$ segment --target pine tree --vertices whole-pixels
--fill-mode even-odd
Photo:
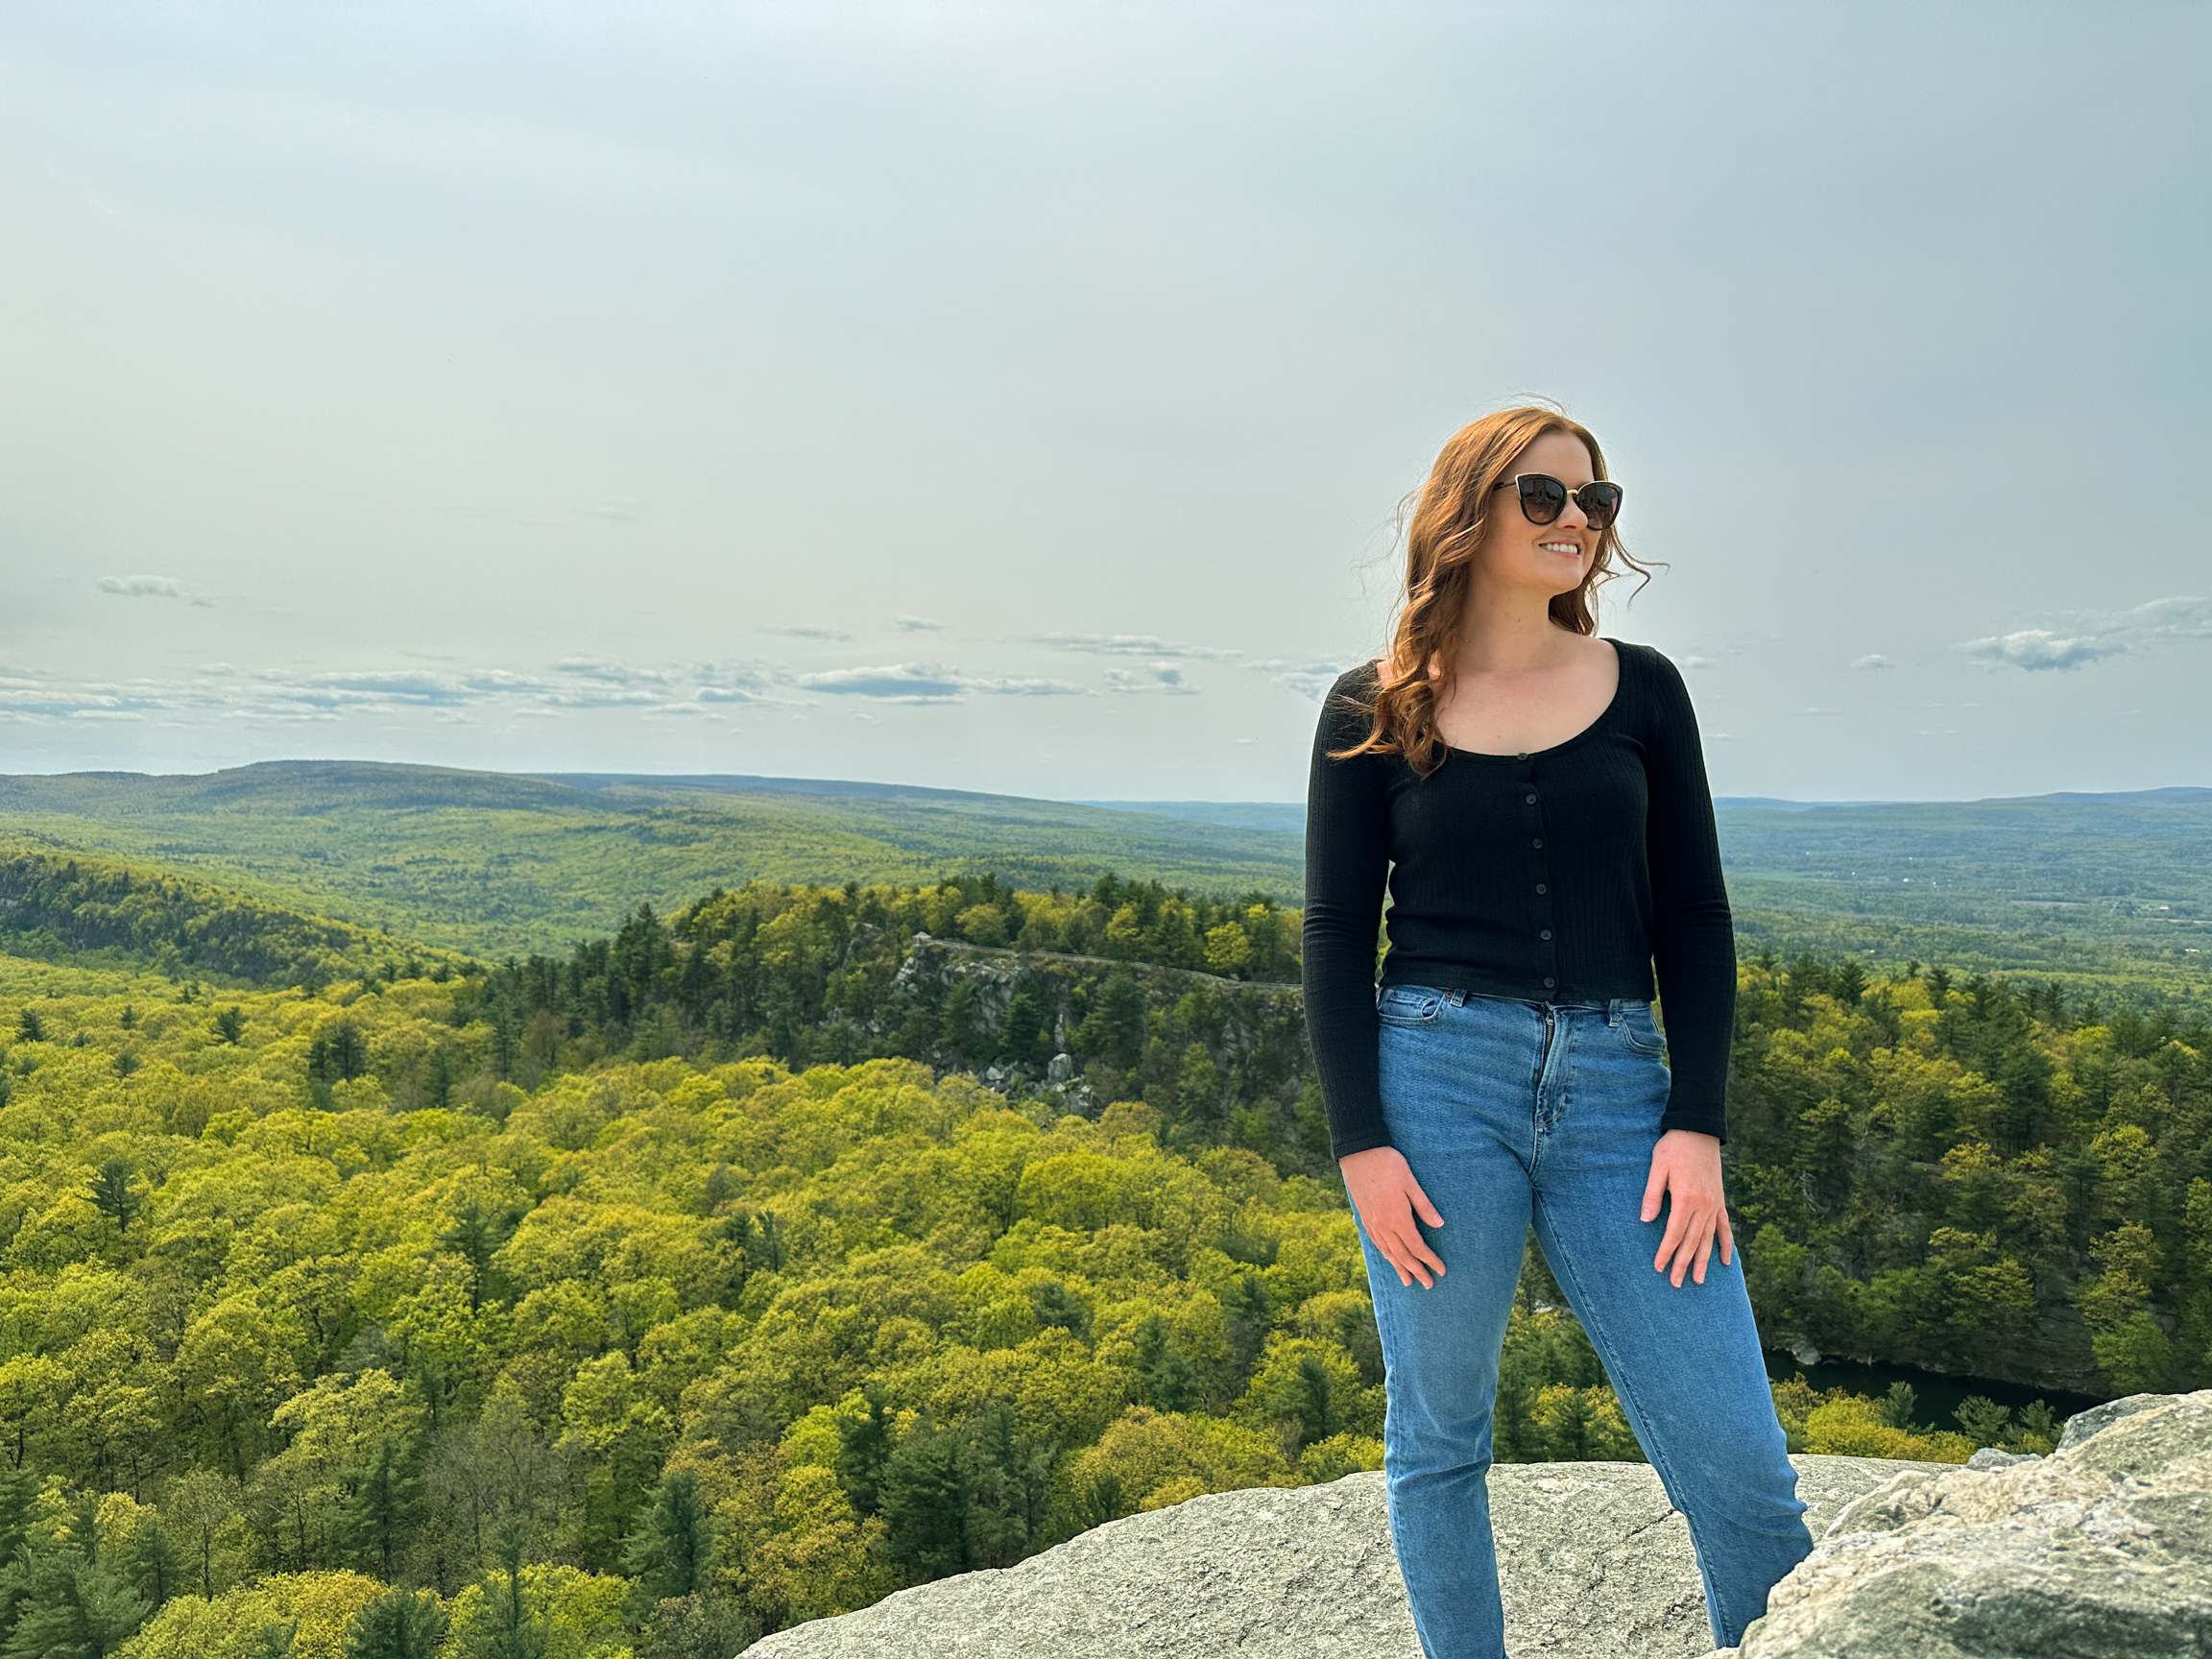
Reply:
[[[342,1652],[345,1659],[432,1659],[446,1631],[447,1620],[434,1592],[391,1589],[364,1606],[348,1626]]]
[[[391,1435],[381,1436],[370,1463],[356,1473],[353,1492],[342,1515],[341,1526],[351,1555],[388,1582],[392,1582],[399,1552],[407,1537],[415,1505],[417,1480],[403,1465],[399,1447]]]
[[[712,1560],[713,1526],[694,1472],[679,1469],[663,1478],[625,1549],[625,1567],[651,1601],[684,1598],[703,1589]]]
[[[973,1567],[969,1522],[972,1489],[971,1453],[964,1437],[954,1432],[919,1433],[896,1450],[884,1466],[880,1485],[880,1511],[886,1526],[885,1552],[919,1579],[934,1579]]]
[[[109,1159],[102,1164],[90,1180],[88,1195],[96,1209],[115,1221],[119,1234],[127,1234],[130,1224],[141,1208],[144,1196],[132,1188],[133,1168],[126,1159]]]
[[[183,1556],[156,1514],[143,1515],[132,1538],[122,1565],[140,1596],[157,1612],[177,1591],[188,1571]]]
[[[876,1514],[879,1504],[878,1487],[881,1472],[892,1452],[890,1415],[882,1394],[873,1386],[865,1388],[866,1415],[858,1420],[843,1419],[837,1424],[841,1442],[835,1470],[856,1513],[864,1517]]]
[[[36,1542],[22,1548],[7,1571],[21,1588],[21,1599],[12,1633],[0,1652],[7,1659],[104,1659],[132,1635],[148,1610],[122,1576],[74,1542]],[[81,1528],[89,1536],[89,1524]]]
[[[487,1575],[478,1583],[493,1609],[491,1623],[478,1627],[461,1659],[544,1659],[551,1633],[541,1614],[528,1603],[521,1575],[525,1529],[517,1522],[505,1527],[500,1546],[501,1573]]]

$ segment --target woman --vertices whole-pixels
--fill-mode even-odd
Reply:
[[[1655,650],[1597,636],[1592,590],[1628,561],[1614,526],[1621,500],[1593,436],[1553,409],[1520,407],[1490,415],[1459,431],[1438,456],[1408,522],[1406,585],[1388,656],[1342,675],[1323,707],[1310,781],[1304,957],[1307,1015],[1339,1165],[1358,1221],[1386,1365],[1385,1460],[1392,1538],[1429,1659],[1497,1659],[1505,1649],[1486,1486],[1499,1358],[1529,1225],[1696,1549],[1716,1645],[1736,1645],[1777,1581],[1811,1550],[1722,1196],[1723,1089],[1736,990],[1733,936],[1695,720],[1678,671]],[[1386,877],[1389,948],[1376,985],[1375,953]],[[1653,964],[1669,1034],[1652,1021]]]

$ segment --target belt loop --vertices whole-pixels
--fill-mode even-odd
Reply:
[[[1450,1004],[1455,1008],[1463,1007],[1467,994],[1464,988],[1455,988],[1451,992]]]
[[[1618,1026],[1622,1020],[1623,1004],[1621,998],[1613,998],[1609,1000],[1607,1021],[1608,1026]]]

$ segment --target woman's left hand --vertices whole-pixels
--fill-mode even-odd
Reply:
[[[1732,1262],[1733,1240],[1723,1194],[1719,1139],[1712,1135],[1678,1128],[1662,1134],[1655,1146],[1641,1216],[1647,1223],[1657,1216],[1664,1197],[1668,1198],[1669,1221],[1653,1268],[1666,1273],[1672,1258],[1671,1284],[1679,1288],[1686,1269],[1702,1285],[1717,1231],[1723,1264]]]

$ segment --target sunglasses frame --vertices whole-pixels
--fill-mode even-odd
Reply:
[[[1515,487],[1525,517],[1529,523],[1541,525],[1555,523],[1564,511],[1567,500],[1573,500],[1590,520],[1592,529],[1601,532],[1612,527],[1617,520],[1624,493],[1619,483],[1609,480],[1596,480],[1571,490],[1556,476],[1544,473],[1514,474],[1499,482],[1495,489]],[[1565,496],[1549,518],[1537,518],[1529,512],[1530,500],[1523,480],[1542,479],[1565,491]],[[1616,493],[1612,508],[1601,525],[1589,503],[1582,500],[1582,493],[1599,485],[1606,485]]]

